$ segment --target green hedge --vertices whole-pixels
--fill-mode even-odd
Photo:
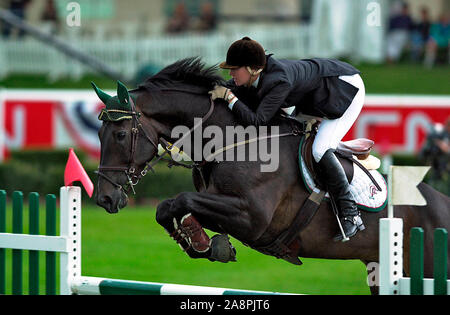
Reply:
[[[68,150],[28,150],[24,151],[12,151],[10,160],[0,165],[0,188],[8,191],[9,193],[15,190],[22,190],[26,196],[31,192],[37,192],[43,196],[49,193],[59,194],[59,188],[64,185],[64,170],[68,155]],[[173,167],[169,169],[163,161],[155,167],[155,173],[149,172],[140,182],[136,187],[136,195],[130,194],[131,203],[146,204],[150,203],[155,204],[162,200],[173,197],[180,192],[185,191],[195,191],[192,181],[192,174],[190,170],[180,167]],[[78,150],[76,153],[94,184],[96,185],[97,180],[97,176],[94,172],[97,170],[98,164],[90,160],[83,152]],[[422,165],[420,161],[415,155],[403,154],[394,154],[393,159],[393,165]],[[90,200],[83,190],[83,201],[94,202],[94,198]],[[429,173],[424,181],[429,181]],[[81,183],[75,183],[77,186]]]
[[[51,193],[59,195],[59,188],[64,185],[64,171],[68,156],[68,150],[28,150],[24,151],[12,151],[10,160],[0,165],[0,188],[11,192],[15,190],[23,191],[26,196],[31,192],[38,192],[41,196]],[[146,202],[150,199],[155,201],[166,199],[174,196],[181,191],[195,191],[192,181],[191,171],[187,169],[174,167],[170,170],[163,161],[155,167],[155,173],[149,172],[136,187],[136,195],[129,195],[133,202],[141,203]],[[84,153],[80,151],[76,151],[77,155],[95,186],[97,181],[97,176],[94,172],[98,169],[98,163],[90,161]],[[89,201],[88,196],[83,192],[83,201]],[[79,182],[74,185],[81,185]]]
[[[404,166],[420,166],[424,165],[422,163],[416,155],[400,153],[399,153],[392,155],[393,160],[392,161],[393,165]]]

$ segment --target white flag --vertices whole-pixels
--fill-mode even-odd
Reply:
[[[427,203],[423,196],[417,188],[417,186],[423,179],[426,174],[430,168],[429,166],[420,167],[406,166],[391,166],[392,186],[392,194],[391,198],[392,202],[392,205],[412,205],[425,206]]]

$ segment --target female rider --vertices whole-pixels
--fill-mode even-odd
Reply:
[[[319,166],[323,180],[327,183],[329,191],[339,208],[339,216],[345,235],[351,237],[364,228],[358,209],[349,188],[349,184],[343,169],[334,153],[338,144],[356,120],[364,103],[365,87],[357,69],[347,63],[330,59],[279,60],[266,54],[262,46],[248,36],[236,41],[229,47],[225,61],[220,64],[221,68],[230,70],[231,79],[226,86],[217,86],[210,92],[213,100],[221,98],[227,101],[229,108],[241,124],[245,126],[252,125],[256,126],[265,125],[281,110],[291,115],[294,110],[305,114],[323,118],[312,147],[312,153],[315,161]],[[248,94],[252,94],[257,104],[250,104]],[[342,241],[342,234],[338,234],[334,239]]]

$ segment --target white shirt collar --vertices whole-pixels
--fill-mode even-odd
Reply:
[[[256,89],[257,88],[261,75],[260,73],[258,77],[252,84],[252,87],[253,85]]]

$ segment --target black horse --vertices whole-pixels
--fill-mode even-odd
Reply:
[[[225,261],[234,260],[234,251],[221,238],[213,239],[212,246],[208,251],[193,250],[188,237],[179,233],[180,222],[190,214],[205,228],[222,234],[229,234],[245,244],[262,252],[297,263],[291,256],[332,259],[358,259],[365,263],[378,262],[379,252],[379,219],[386,216],[386,209],[377,213],[361,213],[366,228],[347,242],[333,242],[332,237],[339,231],[336,219],[328,202],[322,202],[314,215],[304,217],[296,234],[295,251],[276,241],[291,225],[300,209],[310,196],[301,179],[298,169],[298,150],[301,137],[295,129],[299,127],[289,119],[280,116],[271,121],[271,126],[277,126],[280,134],[285,136],[268,139],[269,146],[276,139],[279,144],[280,161],[276,170],[262,173],[261,166],[268,163],[259,157],[255,160],[237,161],[198,161],[193,169],[193,179],[197,192],[181,192],[175,198],[163,201],[157,208],[156,219],[183,247],[191,257]],[[207,93],[214,85],[224,84],[215,67],[206,68],[197,57],[179,61],[167,67],[130,92],[120,83],[117,96],[111,97],[94,86],[98,95],[106,105],[99,118],[104,121],[99,133],[101,144],[101,157],[97,190],[97,203],[111,213],[117,212],[127,204],[127,192],[151,167],[158,156],[158,144],[172,150],[171,144],[179,140],[179,136],[173,136],[171,131],[177,126],[183,125],[189,129],[188,135],[195,134],[199,118],[203,128],[214,126],[225,130],[227,126],[239,125],[223,101],[211,102]],[[395,216],[404,219],[404,269],[405,275],[409,274],[409,231],[411,227],[419,226],[425,229],[425,277],[432,277],[432,234],[434,228],[443,227],[450,231],[450,199],[422,182],[418,187],[427,202],[427,206],[395,206]],[[203,134],[202,150],[209,139]],[[377,292],[377,287],[371,287],[372,293]],[[194,139],[190,139],[191,145],[195,146]],[[184,230],[185,235],[194,232]]]

